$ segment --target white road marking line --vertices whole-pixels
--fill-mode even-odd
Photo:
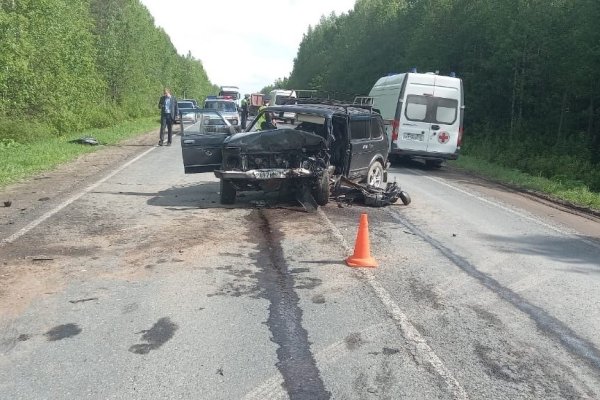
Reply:
[[[539,225],[566,236],[574,237],[583,242],[597,249],[600,249],[600,244],[590,240],[581,237],[577,235],[577,232],[559,228],[559,227],[549,224],[535,217],[508,207],[499,202],[490,200],[461,188],[438,178],[432,177],[420,172],[415,172],[415,174],[447,187],[485,203],[501,209],[512,214],[535,223]]]
[[[391,317],[396,323],[405,339],[413,346],[414,355],[417,359],[422,360],[431,365],[435,371],[445,382],[447,386],[452,393],[454,399],[468,399],[468,395],[464,389],[426,341],[395,302],[389,293],[375,278],[372,271],[367,269],[357,269],[357,271],[363,275]],[[349,254],[352,250],[341,233],[321,209],[320,207],[317,211],[338,240],[339,240]]]
[[[103,178],[74,195],[37,219],[33,221],[9,237],[0,241],[0,247],[6,244],[13,242],[33,229],[52,216],[77,200],[97,187],[123,170],[143,157],[156,148],[154,146],[143,153],[119,167]]]

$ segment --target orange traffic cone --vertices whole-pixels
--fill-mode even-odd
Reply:
[[[368,227],[368,218],[366,213],[362,213],[360,218],[360,222],[355,245],[354,254],[346,259],[347,265],[353,267],[377,267],[378,265],[377,261],[370,255],[370,249]]]

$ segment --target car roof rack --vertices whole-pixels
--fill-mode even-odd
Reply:
[[[348,108],[359,109],[363,109],[370,112],[370,113],[374,112],[379,113],[379,110],[374,108],[372,104],[349,103],[345,101],[338,100],[329,98],[321,98],[311,97],[309,98],[294,98],[289,100],[285,105],[291,105],[295,104],[300,105],[321,105],[337,107],[345,109],[346,112],[348,112]]]

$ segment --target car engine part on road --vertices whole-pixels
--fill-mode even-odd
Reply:
[[[380,188],[375,186],[355,183],[342,175],[334,184],[333,194],[339,206],[343,207],[344,204],[349,205],[356,203],[362,203],[368,206],[377,207],[384,207],[395,203],[399,198],[406,205],[410,204],[410,196],[400,188],[396,182],[390,183],[388,182],[385,188]]]

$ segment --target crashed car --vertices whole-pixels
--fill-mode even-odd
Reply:
[[[325,205],[330,199],[330,185],[337,177],[342,176],[354,182],[364,182],[375,187],[384,187],[387,179],[388,150],[389,146],[380,114],[364,108],[329,104],[296,104],[268,107],[262,110],[245,132],[231,134],[227,132],[219,133],[198,133],[184,132],[182,142],[185,173],[213,170],[216,177],[220,178],[220,199],[222,204],[234,204],[238,192],[253,190],[274,191],[285,187],[293,190],[301,204]],[[272,118],[282,113],[294,113],[296,117],[293,124],[275,123]]]

